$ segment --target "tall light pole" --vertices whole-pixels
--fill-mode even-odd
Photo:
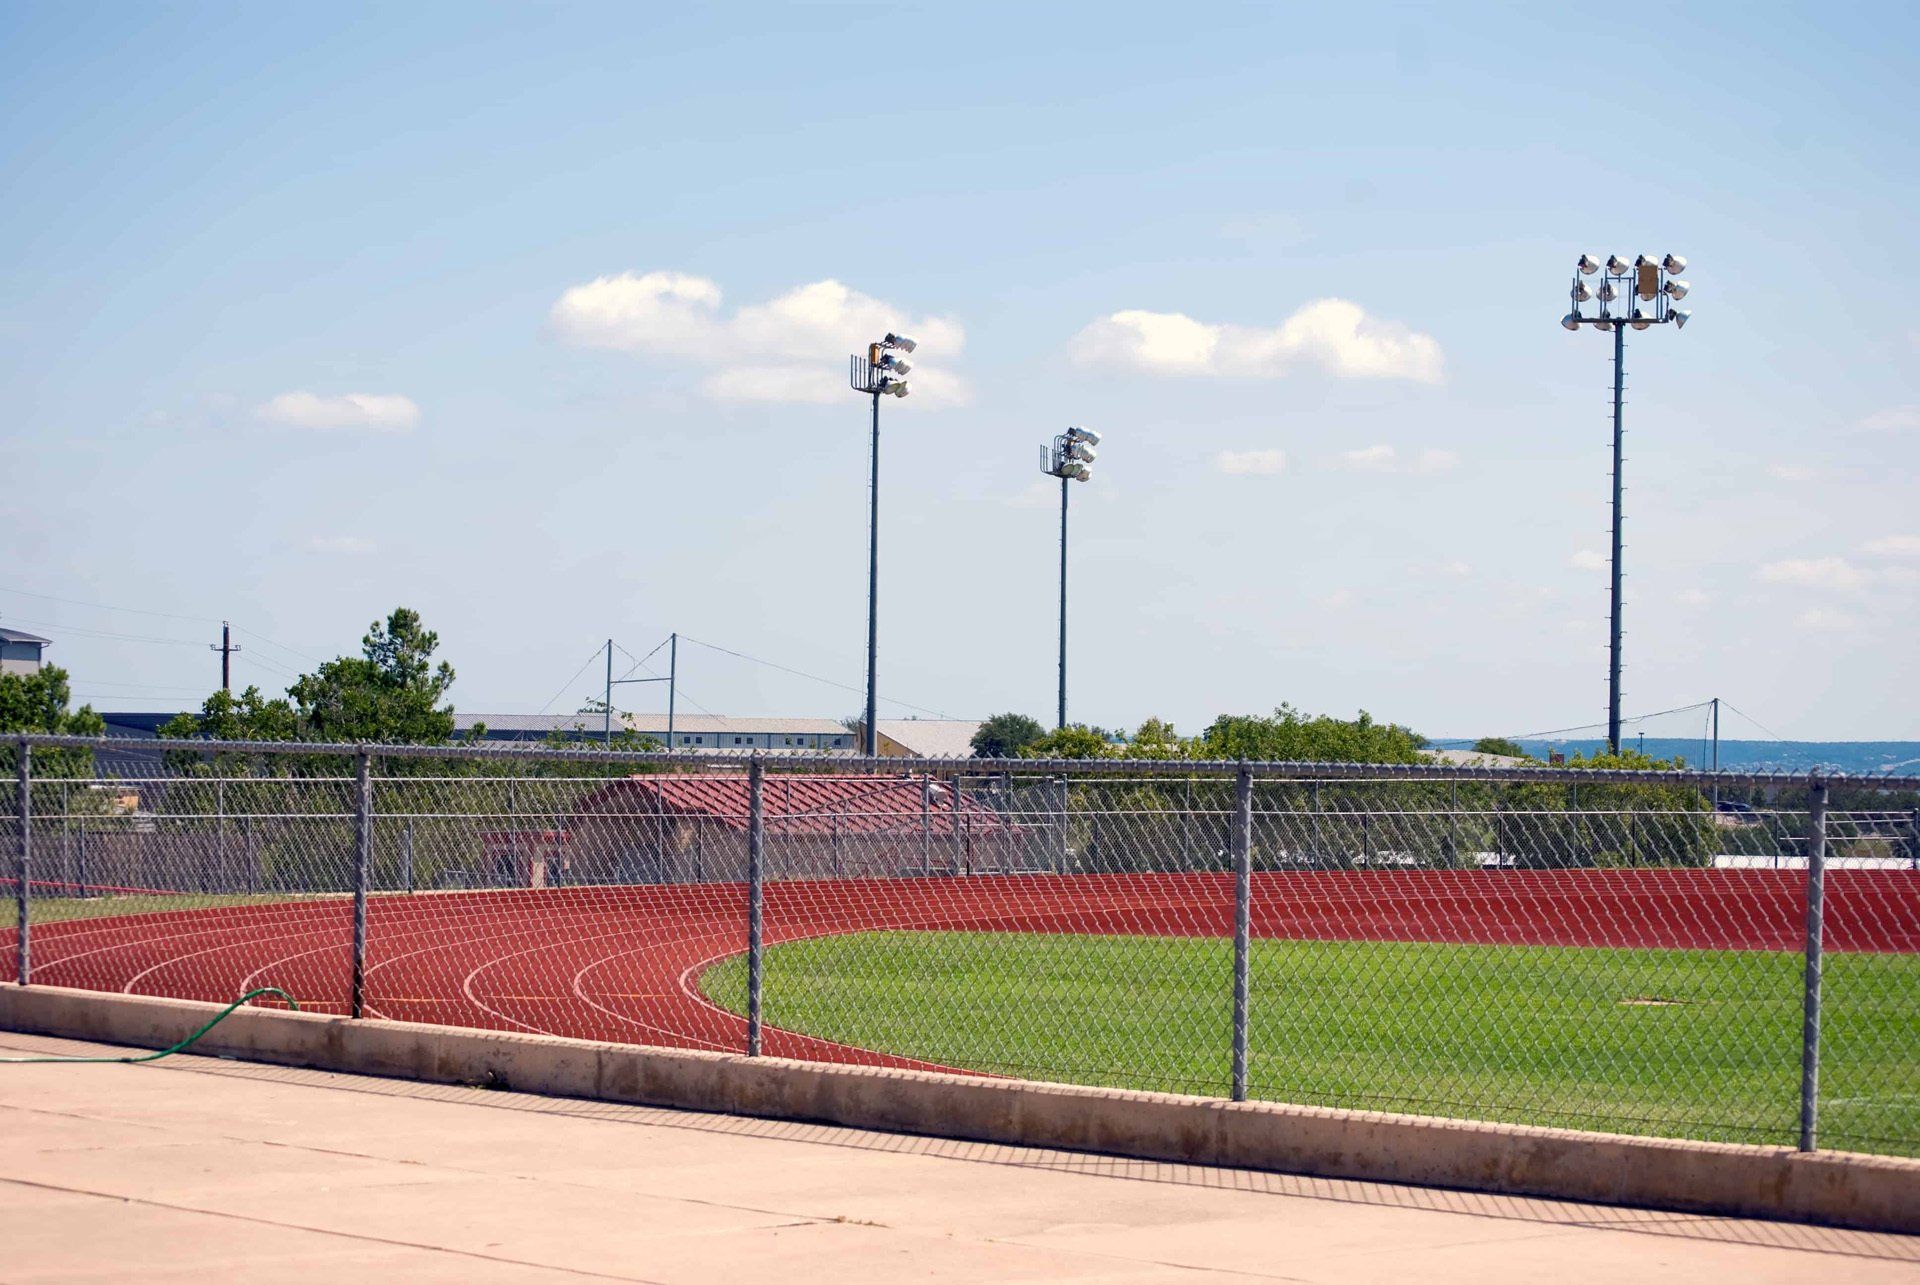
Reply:
[[[904,377],[912,368],[902,354],[912,353],[917,347],[915,340],[889,332],[883,339],[869,345],[865,356],[855,355],[850,358],[850,384],[853,390],[872,397],[870,495],[869,608],[867,639],[867,679],[863,725],[863,753],[869,758],[877,755],[876,706],[878,529],[879,409],[881,395],[907,396],[910,390]]]
[[[1058,685],[1057,728],[1065,729],[1067,717],[1067,542],[1069,482],[1090,480],[1100,434],[1090,429],[1072,426],[1052,440],[1050,447],[1043,449],[1041,468],[1043,472],[1060,480],[1060,560]]]
[[[1619,753],[1621,696],[1622,532],[1623,395],[1624,391],[1624,338],[1626,329],[1644,330],[1654,325],[1671,323],[1682,330],[1692,314],[1672,305],[1685,297],[1691,287],[1678,275],[1685,270],[1687,260],[1671,253],[1659,259],[1643,254],[1630,263],[1614,254],[1603,263],[1586,253],[1578,259],[1570,293],[1572,308],[1560,323],[1571,332],[1586,324],[1614,335],[1613,440],[1609,692],[1608,741],[1611,754]],[[1583,278],[1601,274],[1601,284],[1596,292]],[[1597,296],[1599,307],[1589,316],[1582,306]],[[1623,299],[1621,312],[1614,305]]]

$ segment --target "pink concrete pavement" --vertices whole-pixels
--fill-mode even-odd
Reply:
[[[9,1282],[306,1280],[776,1282],[1073,1280],[1111,1282],[1274,1280],[1345,1282],[1720,1280],[1751,1282],[1920,1281],[1920,1239],[1168,1164],[492,1092],[182,1057],[149,1066],[3,1066],[0,1074],[0,1278]],[[120,1052],[71,1042],[0,1033],[3,1052]]]

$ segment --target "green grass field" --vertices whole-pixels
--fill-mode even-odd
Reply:
[[[1257,940],[1252,947],[1249,1081],[1254,1098],[1711,1140],[1791,1144],[1797,1134],[1802,994],[1801,957],[1787,952],[1645,950]],[[1086,1084],[1223,1095],[1229,1087],[1231,945],[1219,939],[954,932],[886,932],[823,937],[773,946],[766,952],[765,1011],[769,1025],[967,1069]],[[1920,956],[1829,954],[1825,974],[1821,1145],[1920,1155]],[[745,1011],[745,959],[737,956],[708,969],[700,984],[716,1004]]]
[[[207,910],[227,907],[286,902],[296,898],[286,893],[258,894],[147,894],[107,895],[87,898],[35,896],[30,902],[28,921],[33,924],[177,911]],[[17,907],[10,894],[0,909],[0,930],[13,929],[17,924]]]

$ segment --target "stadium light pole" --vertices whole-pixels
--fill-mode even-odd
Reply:
[[[876,706],[879,440],[879,402],[882,395],[906,397],[910,390],[904,377],[912,367],[903,357],[918,348],[913,339],[889,332],[883,339],[869,345],[865,356],[855,355],[850,358],[850,384],[853,390],[872,397],[870,491],[869,607],[867,638],[867,679],[863,728],[863,752],[868,758],[877,756]]]
[[[1058,684],[1057,729],[1065,729],[1067,716],[1067,549],[1069,482],[1091,480],[1091,467],[1101,435],[1095,431],[1075,426],[1055,437],[1049,447],[1043,448],[1041,471],[1060,480],[1060,555]]]
[[[1571,332],[1588,325],[1613,334],[1612,499],[1608,742],[1610,753],[1619,754],[1621,713],[1622,509],[1624,342],[1626,328],[1642,331],[1656,325],[1672,323],[1677,331],[1684,328],[1692,313],[1672,306],[1688,294],[1690,285],[1678,275],[1686,269],[1686,259],[1670,253],[1659,259],[1642,253],[1631,264],[1619,255],[1610,255],[1604,264],[1588,253],[1578,258],[1570,292],[1572,307],[1560,323]],[[1602,278],[1597,292],[1583,279],[1598,274]],[[1598,309],[1589,316],[1582,306],[1598,297]],[[1623,312],[1615,313],[1615,302],[1624,299]]]

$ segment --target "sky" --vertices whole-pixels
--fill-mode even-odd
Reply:
[[[236,625],[235,681],[275,693],[401,604],[438,630],[462,712],[568,712],[597,694],[611,637],[619,675],[664,672],[655,644],[679,631],[682,707],[736,715],[852,715],[865,674],[868,403],[845,386],[846,355],[892,328],[919,338],[910,396],[881,407],[879,686],[883,716],[1053,711],[1060,486],[1038,471],[1041,444],[1073,423],[1103,434],[1093,478],[1070,495],[1070,716],[1114,727],[1159,715],[1191,733],[1221,713],[1368,711],[1442,737],[1598,723],[1606,715],[1611,339],[1558,326],[1578,254],[1684,254],[1694,320],[1627,339],[1625,700],[1630,716],[1721,696],[1781,737],[1920,738],[1920,324],[1918,320],[1920,11],[1901,5],[1713,5],[1601,18],[1573,7],[527,6],[10,5],[0,8],[0,539],[0,623],[51,637],[79,697],[105,710],[191,708],[216,684],[218,621]],[[660,705],[658,685],[622,688],[621,709]]]

